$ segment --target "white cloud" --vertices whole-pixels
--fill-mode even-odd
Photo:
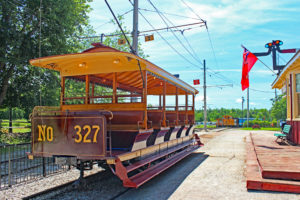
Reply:
[[[241,100],[243,99],[240,98],[236,99],[237,104],[238,103],[241,103],[243,101]]]
[[[196,103],[197,102],[205,100],[204,99],[203,95],[199,95],[199,93],[195,98]]]
[[[208,23],[208,27],[217,30],[223,34],[225,32],[235,32],[240,29],[250,29],[254,26],[270,22],[279,20],[283,20],[276,16],[272,11],[278,10],[278,8],[282,8],[282,1],[264,0],[265,1],[257,0],[226,0],[216,3],[206,4],[197,3],[193,3],[187,2],[200,17],[204,18]],[[195,17],[195,13],[189,12],[189,17]]]

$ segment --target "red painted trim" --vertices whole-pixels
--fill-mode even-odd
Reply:
[[[127,171],[123,164],[122,163],[119,158],[116,159],[115,170],[115,174],[123,181],[123,185],[127,187],[132,187],[137,188],[137,185],[128,178]]]
[[[280,171],[271,171],[263,170],[262,173],[262,177],[265,178],[278,179],[295,180],[300,180],[300,172],[296,172]]]

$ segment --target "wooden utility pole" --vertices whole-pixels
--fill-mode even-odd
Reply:
[[[204,130],[207,131],[207,106],[206,91],[206,62],[204,59],[203,63],[204,71],[204,84],[203,88],[204,94]]]
[[[133,11],[133,28],[132,35],[133,39],[132,43],[132,47],[135,52],[136,55],[138,55],[138,0],[134,0],[133,3],[134,3],[133,8],[134,6]]]

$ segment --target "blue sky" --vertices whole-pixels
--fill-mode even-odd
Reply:
[[[191,26],[192,29],[184,31],[185,39],[179,31],[174,33],[187,48],[191,49],[186,41],[187,40],[192,48],[190,55],[181,45],[171,31],[161,31],[160,33],[185,59],[172,50],[158,34],[154,32],[155,41],[145,42],[142,35],[139,40],[145,53],[150,56],[148,60],[174,74],[180,74],[180,78],[191,85],[194,79],[200,79],[201,85],[203,84],[203,72],[201,62],[204,58],[209,69],[207,77],[207,85],[216,85],[233,84],[233,87],[211,87],[207,89],[208,108],[241,108],[241,96],[247,97],[246,90],[242,93],[240,84],[242,64],[242,44],[253,52],[263,52],[268,50],[263,46],[268,42],[279,39],[283,41],[282,49],[291,48],[300,48],[300,0],[218,0],[203,1],[197,0],[167,0],[163,1],[153,0],[151,1],[160,11],[185,16],[164,15],[175,25],[179,25],[199,22],[196,15],[183,3],[188,4],[201,18],[207,21],[208,28],[212,41],[216,58],[214,56],[206,29],[198,26]],[[270,99],[275,97],[274,92],[270,87],[276,77],[270,70],[258,61],[250,71],[250,108],[271,108],[271,103]],[[99,36],[101,33],[108,34],[116,30],[117,26],[107,22],[113,17],[103,0],[95,0],[91,4],[90,22]],[[122,14],[133,9],[128,0],[107,0],[116,14]],[[141,10],[141,12],[155,28],[162,28],[167,27],[157,13]],[[139,15],[139,31],[152,30],[152,27]],[[198,87],[199,93],[196,98],[196,108],[198,109],[203,106],[203,89]],[[124,15],[124,21],[128,29],[132,30],[132,11]],[[139,0],[139,9],[155,10],[147,0]],[[293,54],[280,54],[279,64],[284,64],[291,58]],[[259,58],[272,69],[271,56]],[[167,26],[173,26],[169,22]]]

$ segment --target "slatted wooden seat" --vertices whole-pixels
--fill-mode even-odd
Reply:
[[[291,125],[286,124],[285,126],[284,124],[284,127],[282,131],[282,133],[276,133],[273,135],[277,137],[275,141],[277,142],[279,138],[280,140],[281,138],[281,142],[285,141],[287,140],[287,136],[289,135],[291,129]]]

